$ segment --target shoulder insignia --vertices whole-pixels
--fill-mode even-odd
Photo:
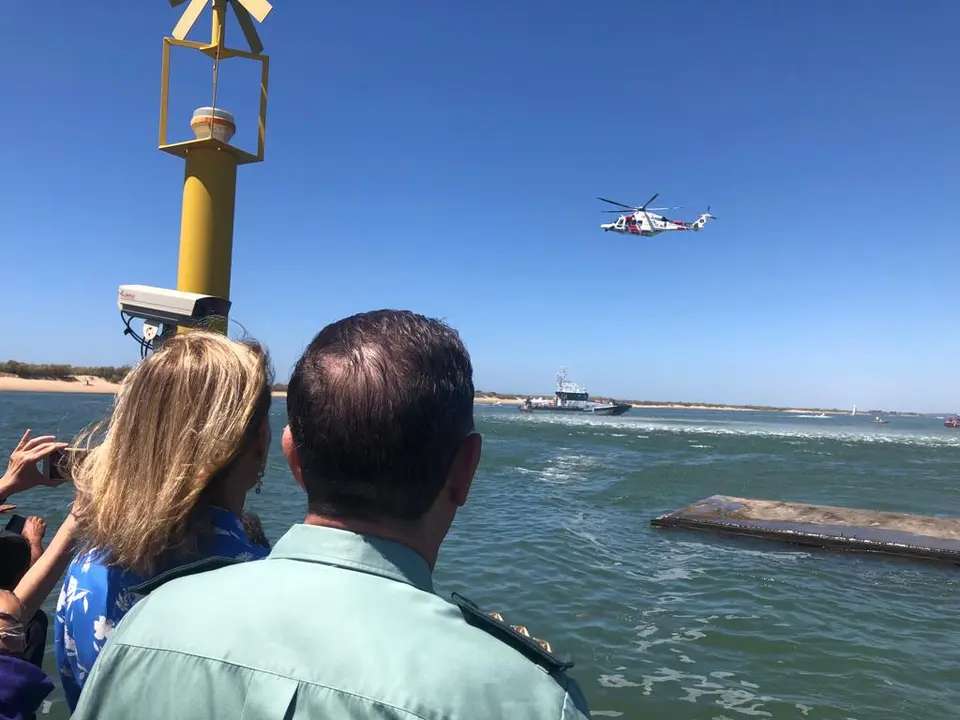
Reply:
[[[167,570],[148,580],[130,587],[129,591],[138,596],[144,596],[171,580],[213,570],[243,562],[236,558],[213,556]]]
[[[525,626],[508,624],[499,612],[484,612],[472,601],[454,592],[450,595],[453,602],[459,607],[468,623],[485,631],[518,650],[530,660],[546,668],[552,672],[564,672],[575,665],[569,657],[559,657],[553,654],[551,643],[532,636]]]

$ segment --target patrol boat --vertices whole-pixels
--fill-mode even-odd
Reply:
[[[629,404],[616,402],[600,403],[590,401],[588,393],[584,387],[567,379],[566,368],[561,368],[557,375],[557,387],[554,400],[547,400],[540,398],[532,400],[528,397],[520,407],[520,412],[581,412],[607,416],[621,416],[632,408]]]

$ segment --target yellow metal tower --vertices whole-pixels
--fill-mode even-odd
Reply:
[[[177,290],[230,299],[230,289],[237,169],[238,165],[259,162],[264,159],[269,58],[265,54],[253,20],[262,23],[273,7],[265,0],[190,0],[172,34],[163,39],[159,149],[184,158],[185,162]],[[167,143],[170,72],[170,53],[173,46],[198,50],[213,60],[213,89],[211,105],[195,111],[190,124],[196,139],[174,143]],[[231,113],[217,106],[217,87],[220,62],[232,58],[242,58],[261,62],[261,77],[257,154],[250,153],[229,144],[237,126]],[[249,52],[231,48],[224,45],[227,6],[233,9],[249,47]],[[207,5],[212,9],[211,42],[203,43],[186,40],[186,36]],[[188,0],[169,0],[175,8]]]

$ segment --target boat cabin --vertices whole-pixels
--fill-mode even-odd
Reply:
[[[589,401],[589,397],[585,388],[575,383],[569,381],[561,380],[558,384],[558,388],[555,393],[556,397],[556,403],[558,407],[584,407]]]

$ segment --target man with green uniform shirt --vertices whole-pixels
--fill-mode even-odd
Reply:
[[[470,359],[456,332],[441,322],[408,312],[383,310],[351,316],[323,328],[298,361],[287,389],[288,424],[282,439],[284,456],[308,500],[308,516],[279,539],[267,559],[246,563],[210,562],[152,582],[105,646],[88,679],[73,717],[77,720],[240,718],[247,720],[321,718],[579,720],[590,715],[577,683],[565,673],[571,664],[556,658],[547,644],[454,594],[452,603],[433,593],[432,572],[442,543],[459,508],[465,504],[482,451],[473,420],[474,389]]]

